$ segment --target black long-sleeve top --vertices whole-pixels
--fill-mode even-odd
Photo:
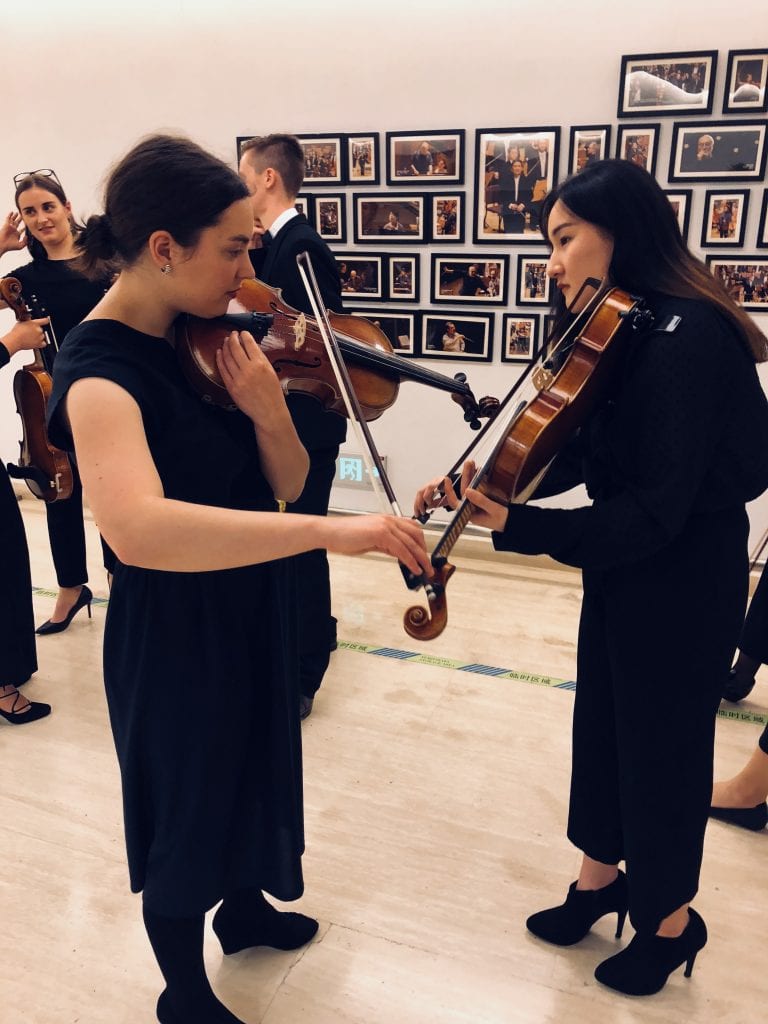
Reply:
[[[670,335],[653,328],[616,339],[627,347],[610,398],[553,462],[535,497],[561,493],[584,481],[593,505],[570,509],[553,509],[522,505],[511,505],[504,531],[492,533],[495,548],[529,554],[547,554],[565,564],[591,569],[608,569],[636,562],[662,549],[683,531],[689,518],[742,504],[757,497],[768,485],[768,404],[758,378],[754,361],[729,322],[708,303],[660,296],[650,302],[658,325],[671,313],[683,317],[680,326]]]

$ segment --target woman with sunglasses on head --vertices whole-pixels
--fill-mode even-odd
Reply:
[[[712,785],[715,720],[722,686],[741,627],[747,594],[747,503],[768,487],[768,407],[754,364],[766,359],[766,338],[685,246],[666,195],[646,171],[624,160],[597,161],[552,190],[543,203],[542,231],[552,250],[546,270],[558,287],[562,304],[571,307],[586,278],[598,278],[644,300],[653,320],[616,338],[622,356],[607,398],[554,461],[535,497],[554,495],[585,481],[593,504],[575,509],[498,504],[469,485],[469,465],[461,483],[473,508],[473,521],[492,530],[496,549],[547,555],[582,570],[584,588],[578,645],[568,837],[582,853],[581,868],[562,905],[532,915],[526,924],[535,936],[562,946],[581,941],[600,917],[615,912],[620,931],[627,911],[636,933],[628,947],[599,965],[594,974],[601,983],[627,994],[648,995],[661,990],[671,972],[685,962],[690,969],[707,936],[703,920],[689,905],[697,891]],[[449,480],[442,499],[435,492],[436,481],[417,493],[416,514],[441,503],[457,504]]]
[[[55,173],[49,169],[25,172],[14,177],[16,211],[9,213],[0,227],[0,255],[27,248],[33,261],[1,275],[18,278],[24,298],[28,303],[33,299],[50,319],[57,342],[61,344],[69,331],[80,322],[100,299],[109,286],[110,278],[106,273],[98,282],[89,281],[74,269],[75,241],[81,229],[72,216],[71,206]],[[93,594],[87,585],[86,543],[82,504],[82,489],[76,464],[72,461],[73,490],[69,498],[46,504],[49,538],[59,589],[55,606],[50,619],[38,628],[38,635],[57,634],[67,628],[78,611],[87,606],[89,613]],[[114,555],[102,542],[105,569],[111,576],[114,566]],[[0,308],[6,304],[0,300]]]
[[[294,428],[278,378],[251,333],[231,334],[217,355],[217,367],[239,413],[207,404],[187,385],[174,350],[174,321],[183,312],[207,319],[223,314],[245,278],[253,277],[248,251],[253,230],[252,197],[234,170],[187,139],[161,135],[142,140],[111,171],[105,188],[105,215],[90,218],[78,242],[87,272],[98,274],[101,261],[118,259],[121,273],[112,288],[61,348],[49,411],[52,443],[75,450],[97,522],[118,556],[105,629],[104,672],[111,722],[120,765],[131,888],[143,892],[144,922],[166,986],[157,1003],[157,1018],[166,1024],[238,1024],[207,983],[203,957],[204,914],[221,901],[212,925],[226,955],[258,944],[285,950],[305,945],[317,931],[317,922],[305,915],[278,912],[264,897],[264,891],[289,902],[302,896],[303,823],[294,555],[320,548],[347,555],[375,550],[398,557],[414,571],[430,570],[421,528],[412,520],[388,516],[332,517],[278,513],[279,502],[298,499],[310,464]]]
[[[19,692],[18,686],[27,681],[37,668],[30,569],[27,542],[17,500],[3,464],[0,459],[0,717],[12,725],[28,724],[46,716],[52,711],[48,704],[30,701]],[[42,318],[16,324],[9,332],[0,338],[0,368],[4,367],[17,352],[42,348],[47,342],[43,328],[47,321]]]

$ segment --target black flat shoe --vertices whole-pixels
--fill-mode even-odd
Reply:
[[[731,667],[726,682],[723,688],[722,699],[735,703],[745,698],[753,690],[755,683],[755,677],[745,677],[738,675],[735,669]]]
[[[11,694],[5,696],[15,696],[15,699],[9,712],[0,709],[0,715],[11,724],[15,725],[26,724],[40,719],[45,717],[51,713],[51,706],[45,703],[39,702],[29,702],[20,710],[16,711],[16,706],[20,698],[24,700],[21,694],[17,692],[15,695]]]
[[[528,930],[541,939],[560,946],[574,945],[584,938],[598,919],[609,913],[617,912],[617,923],[616,938],[621,937],[628,907],[626,875],[620,869],[618,875],[612,883],[597,890],[577,890],[575,880],[569,888],[565,904],[539,912],[529,917],[526,923]]]
[[[697,954],[707,942],[707,930],[704,921],[696,911],[689,907],[689,922],[680,936],[675,938],[636,934],[627,947],[619,953],[599,964],[594,973],[595,978],[601,983],[624,994],[638,996],[655,994],[663,988],[672,972],[685,963],[685,977],[690,977]]]
[[[710,817],[754,831],[762,831],[768,823],[768,804],[764,802],[750,808],[710,807],[709,813]]]
[[[88,613],[88,617],[92,618],[91,605],[93,594],[87,585],[83,585],[77,599],[63,620],[56,622],[48,620],[35,630],[37,635],[48,635],[62,632],[68,628],[72,620],[79,610],[87,606]]]

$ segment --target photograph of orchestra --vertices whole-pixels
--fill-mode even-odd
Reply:
[[[518,263],[516,287],[516,301],[518,305],[543,305],[548,306],[552,304],[552,294],[551,281],[546,272],[547,264],[547,256],[536,256],[532,257],[520,256]]]
[[[502,342],[502,360],[508,362],[530,362],[536,355],[538,327],[538,319],[537,315],[521,316],[514,314],[505,314],[503,319]]]
[[[732,298],[747,310],[768,312],[768,259],[746,256],[727,260],[707,255],[706,260],[713,274],[721,281]]]
[[[539,224],[541,207],[546,195],[556,181],[558,158],[559,128],[507,129],[477,132],[477,179],[474,236],[475,242],[503,242],[515,238],[541,239]]]
[[[388,295],[391,300],[408,301],[419,301],[419,255],[392,257],[389,262],[389,286]]]
[[[298,136],[304,152],[304,180],[313,186],[318,184],[331,183],[338,184],[342,183],[341,153],[341,139],[337,136],[324,137],[320,136]]]
[[[464,242],[464,218],[463,214],[464,198],[464,193],[454,193],[449,195],[434,195],[430,197],[432,202],[431,237],[435,240],[446,242]]]
[[[638,165],[652,174],[655,172],[657,149],[657,143],[659,135],[659,125],[629,126],[619,125],[617,135],[616,158],[627,160]]]
[[[351,184],[379,184],[378,135],[347,137],[347,144],[348,178]]]
[[[390,131],[386,135],[387,159],[387,184],[407,184],[410,178],[429,178],[436,177],[443,181],[463,183],[464,130],[451,132],[425,132],[417,134]]]
[[[610,153],[611,125],[598,125],[596,126],[572,127],[570,134],[569,159],[568,169],[571,174],[580,172],[584,167],[599,160],[608,158]]]
[[[715,50],[703,53],[687,53],[626,56],[622,58],[621,85],[619,100],[618,116],[642,116],[650,112],[665,115],[689,112],[710,113],[712,108],[712,87],[718,57]]]
[[[346,219],[345,196],[341,195],[315,196],[315,222],[317,231],[326,242],[346,242]]]
[[[409,313],[388,314],[384,312],[359,311],[355,310],[352,315],[362,317],[369,320],[382,331],[391,344],[397,355],[405,356],[414,355],[415,314]]]
[[[411,196],[403,197],[388,195],[369,196],[361,194],[353,194],[354,212],[354,242],[390,242],[394,239],[398,243],[425,241],[424,220],[424,196]]]
[[[468,258],[457,259],[453,257],[436,254],[431,256],[432,262],[432,302],[474,302],[486,304],[501,304],[506,303],[509,256],[497,256],[493,260]]]
[[[768,110],[768,90],[766,86],[768,75],[768,49],[760,50],[729,50],[728,68],[726,76],[726,89],[723,106],[723,114],[742,111],[761,112]]]
[[[346,254],[334,253],[339,272],[342,293],[357,294],[365,295],[366,299],[383,299],[383,280],[382,267],[383,257],[360,254]]]
[[[709,246],[726,247],[741,247],[744,243],[745,228],[749,199],[749,193],[746,189],[726,192],[707,191],[705,198],[705,210],[702,228],[701,246],[705,247]]]

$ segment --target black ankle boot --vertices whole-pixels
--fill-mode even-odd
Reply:
[[[621,937],[628,906],[626,875],[619,869],[618,877],[611,883],[598,890],[577,890],[575,881],[570,885],[565,903],[557,907],[541,911],[529,917],[526,923],[528,930],[541,939],[560,946],[569,946],[577,943],[583,939],[597,920],[608,913],[617,912],[617,923],[616,938]]]
[[[689,907],[689,923],[678,938],[667,938],[654,935],[636,934],[628,946],[619,953],[598,965],[594,973],[597,980],[608,987],[628,995],[651,995],[661,990],[674,970],[686,962],[685,977],[690,977],[698,951],[707,943],[707,930],[704,921],[696,911]]]
[[[285,951],[297,949],[309,942],[318,931],[318,922],[310,917],[294,912],[279,911],[265,900],[261,893],[249,890],[241,893],[241,899],[227,899],[220,906],[212,920],[212,927],[220,942],[225,955],[233,954],[252,947],[265,946]]]
[[[751,692],[755,685],[755,676],[745,676],[737,671],[735,668],[731,668],[728,674],[725,684],[723,688],[722,699],[735,703],[745,698]]]

